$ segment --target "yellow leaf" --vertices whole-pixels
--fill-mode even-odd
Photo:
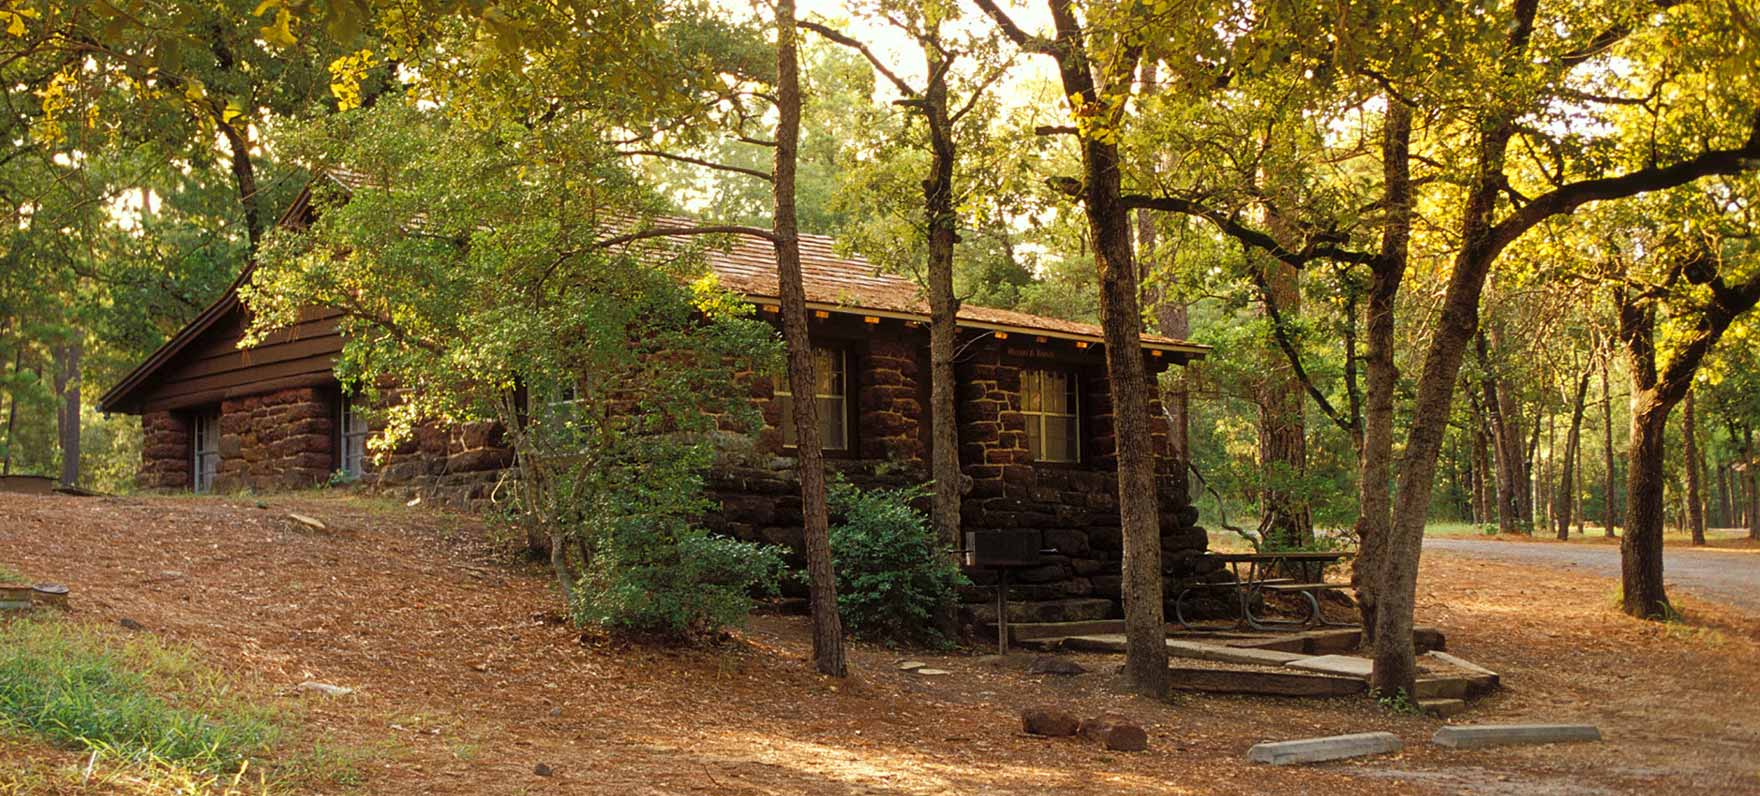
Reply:
[[[280,8],[282,4],[282,0],[262,0],[252,12],[252,16],[260,16],[269,10],[273,9]]]
[[[15,13],[6,13],[10,20],[7,25],[7,33],[15,37],[21,37],[25,35],[26,29],[22,15]]]
[[[236,99],[231,99],[228,102],[222,114],[223,121],[229,124],[235,119],[245,114],[241,103]]]
[[[206,95],[205,86],[200,80],[193,78],[188,78],[187,85],[184,94],[186,99],[192,102],[201,101]]]
[[[285,8],[279,8],[276,12],[274,22],[270,25],[263,26],[259,31],[265,41],[275,46],[283,48],[291,48],[297,44],[297,40],[292,33],[291,28],[292,14]]]

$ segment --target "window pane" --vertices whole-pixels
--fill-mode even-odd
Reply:
[[[822,448],[832,450],[843,450],[847,448],[846,423],[843,398],[818,398],[816,402]]]
[[[1041,426],[1043,418],[1036,415],[1026,417],[1026,428],[1027,446],[1030,456],[1036,460],[1042,459],[1042,433]]]
[[[1055,447],[1051,449],[1056,460],[1070,462],[1079,461],[1079,439],[1077,431],[1077,418],[1072,417],[1054,418],[1048,419],[1048,425],[1056,426],[1062,442],[1061,448]]]
[[[1022,407],[1024,412],[1040,411],[1042,407],[1040,378],[1043,372],[1035,370],[1024,370],[1022,374]]]
[[[818,396],[829,396],[842,395],[844,391],[843,366],[843,352],[822,348],[814,348],[814,359],[815,393]]]
[[[1043,459],[1047,461],[1067,461],[1068,430],[1062,417],[1045,417],[1044,422]]]
[[[1068,387],[1069,379],[1067,375],[1063,373],[1044,372],[1042,376],[1043,380],[1042,393],[1046,413],[1068,413]]]

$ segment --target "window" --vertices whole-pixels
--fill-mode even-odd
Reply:
[[[219,445],[220,429],[220,412],[216,409],[199,410],[192,418],[192,483],[195,493],[205,493],[211,491],[218,472],[220,461]]]
[[[574,383],[538,389],[536,405],[531,408],[530,419],[533,424],[533,438],[547,453],[559,455],[583,451],[586,447],[583,436],[589,432],[582,423],[582,400]]]
[[[1025,418],[1028,449],[1034,460],[1044,462],[1076,462],[1080,460],[1079,405],[1076,376],[1071,372],[1029,369],[1022,372],[1022,413]]]
[[[363,411],[354,396],[344,393],[339,401],[339,423],[338,470],[348,479],[357,479],[363,474],[366,455],[366,442],[369,435],[369,428]]]
[[[814,398],[816,405],[822,449],[844,451],[849,448],[847,387],[847,355],[843,350],[815,347],[813,352],[816,383]],[[781,428],[785,447],[797,445],[793,411],[794,399],[785,375],[778,383],[774,393],[782,405],[782,419]]]

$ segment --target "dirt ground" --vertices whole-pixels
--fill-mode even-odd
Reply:
[[[1719,605],[1685,600],[1686,622],[1666,626],[1627,619],[1613,608],[1614,583],[1605,577],[1440,553],[1425,556],[1419,620],[1445,629],[1451,651],[1503,673],[1506,686],[1455,722],[1594,722],[1608,737],[1602,744],[1451,753],[1425,743],[1440,721],[1384,713],[1366,699],[1280,699],[1179,695],[1163,703],[1113,692],[1113,658],[1077,655],[1093,672],[1071,678],[1032,676],[974,653],[907,656],[953,673],[931,678],[898,672],[899,651],[859,645],[851,654],[856,677],[838,682],[811,672],[804,619],[764,615],[719,647],[664,650],[584,636],[562,623],[543,569],[499,559],[471,519],[343,498],[149,499],[0,495],[0,565],[73,587],[74,618],[113,626],[126,617],[169,639],[194,644],[248,687],[303,700],[306,738],[367,751],[358,792],[373,794],[921,794],[938,793],[1183,794],[1472,794],[1760,793],[1760,619]],[[1113,754],[1080,740],[1032,738],[1019,731],[1019,710],[1039,703],[1129,714],[1149,729],[1150,752]],[[1268,768],[1243,762],[1254,742],[1370,730],[1395,731],[1408,745],[1402,755],[1307,768]],[[42,748],[0,739],[0,763],[49,758],[77,767],[84,755]],[[292,696],[304,679],[357,688],[347,697]],[[289,510],[318,517],[330,527],[320,532],[290,521]]]

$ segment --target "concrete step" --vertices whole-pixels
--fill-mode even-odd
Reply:
[[[1103,598],[1069,598],[1060,600],[1008,603],[1008,617],[1011,624],[1018,622],[1036,624],[1098,621],[1109,618],[1115,607],[1113,601]],[[994,625],[996,618],[996,608],[994,603],[984,604],[970,604],[965,607],[971,614],[975,622]]]

